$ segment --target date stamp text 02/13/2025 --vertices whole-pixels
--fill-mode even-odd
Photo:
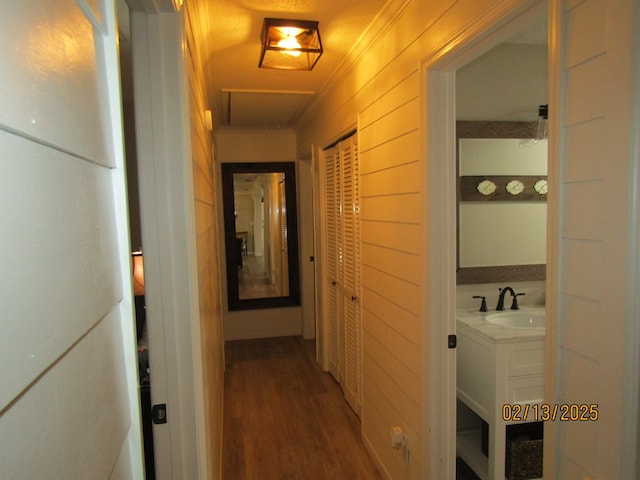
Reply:
[[[502,420],[510,422],[529,421],[527,422],[546,421],[597,421],[599,416],[598,408],[598,404],[527,404],[523,405],[517,404],[504,404],[502,408]]]

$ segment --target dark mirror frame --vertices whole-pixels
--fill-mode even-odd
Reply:
[[[227,279],[228,307],[229,311],[299,306],[300,299],[299,267],[296,186],[295,162],[266,162],[264,163],[222,163],[223,211],[224,218]],[[238,272],[236,264],[236,231],[234,209],[234,186],[233,175],[245,173],[283,173],[285,178],[285,186],[287,217],[287,231],[289,296],[239,299]]]
[[[456,281],[458,285],[465,284],[488,283],[516,281],[534,281],[546,279],[546,264],[473,267],[459,267],[459,214],[457,210],[456,217],[456,264],[457,270]],[[458,174],[459,164],[459,139],[464,138],[536,138],[537,122],[493,121],[456,121],[456,159],[457,203],[456,210],[459,209],[461,190],[460,178]]]

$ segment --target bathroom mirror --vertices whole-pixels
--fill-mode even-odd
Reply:
[[[546,241],[546,193],[547,153],[546,140],[535,141],[537,122],[510,122],[458,121],[457,126],[458,180],[457,255],[457,284],[536,280],[545,280]]]
[[[228,307],[230,311],[295,306],[300,305],[295,167],[294,162],[273,162],[269,163],[222,163],[223,200],[227,273]]]

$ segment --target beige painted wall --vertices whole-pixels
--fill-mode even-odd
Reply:
[[[528,264],[546,264],[546,198],[545,201],[508,201],[459,202],[458,208],[459,224],[459,267],[467,267]],[[476,139],[462,138],[458,143],[460,176],[529,175],[543,177],[547,175],[547,140],[542,140],[536,143],[523,143],[518,139]]]
[[[297,138],[294,131],[287,129],[275,130],[253,129],[225,129],[216,133],[216,168],[220,171],[220,163],[259,162],[296,162],[296,155],[295,144]],[[224,335],[226,340],[294,335],[302,335],[302,322],[301,307],[293,307],[229,312],[226,303],[226,275],[223,280],[224,310]],[[220,235],[224,234],[224,224],[221,217],[219,225]],[[220,245],[224,246],[223,236],[220,236]],[[221,249],[221,254],[224,262],[224,253]],[[226,271],[224,263],[221,267]],[[298,185],[298,191],[302,186]]]

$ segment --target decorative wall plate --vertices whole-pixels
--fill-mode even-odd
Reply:
[[[547,180],[543,179],[537,181],[534,185],[534,189],[538,194],[542,195],[546,195],[548,191],[548,185]]]
[[[497,188],[495,183],[489,180],[483,180],[477,185],[477,189],[482,195],[486,195],[487,196],[492,194],[496,191],[496,187]]]
[[[497,201],[520,202],[544,202],[548,199],[544,189],[547,186],[543,183],[538,183],[537,189],[533,187],[539,182],[547,180],[546,177],[539,175],[524,175],[520,176],[510,175],[506,176],[500,175],[481,175],[477,176],[459,176],[459,201],[464,202],[493,202]]]
[[[506,186],[506,191],[512,195],[516,195],[520,194],[524,190],[524,186],[522,182],[518,180],[513,180],[509,182],[508,182]]]

